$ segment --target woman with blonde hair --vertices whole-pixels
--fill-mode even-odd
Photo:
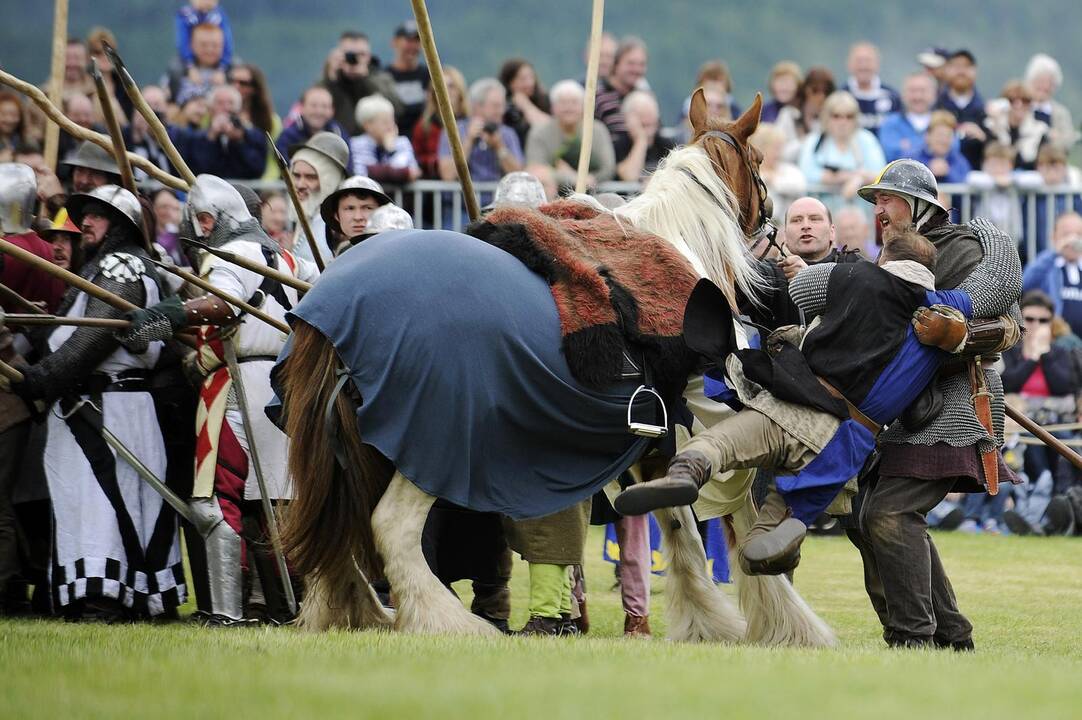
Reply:
[[[411,139],[416,159],[421,168],[423,179],[440,179],[438,157],[438,151],[443,128],[435,97],[434,86],[430,85],[427,91],[426,102],[421,116],[414,128]],[[451,66],[444,66],[443,71],[451,106],[456,120],[469,116],[468,98],[465,78],[459,70]]]
[[[824,184],[847,198],[853,197],[861,186],[872,182],[885,163],[884,155],[878,141],[872,133],[859,126],[859,108],[856,100],[848,91],[840,90],[829,95],[823,103],[820,119],[821,131],[810,134],[804,140],[800,151],[799,166],[808,182]]]

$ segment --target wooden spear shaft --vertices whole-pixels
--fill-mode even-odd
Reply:
[[[194,240],[185,240],[186,243],[201,249],[226,261],[233,264],[279,282],[302,292],[306,292],[312,288],[311,283],[300,280],[287,273],[255,262],[231,252],[212,247],[204,243]]]
[[[75,138],[91,142],[112,153],[113,146],[111,141],[107,136],[77,125],[63,114],[56,105],[51,102],[40,89],[0,69],[0,83],[8,86],[31,99],[45,114],[51,120]],[[145,158],[129,152],[127,156],[131,163],[143,170],[163,184],[178,190],[187,191],[190,185],[184,181],[161,169]]]
[[[27,327],[36,326],[69,326],[107,328],[117,330],[127,329],[131,325],[130,321],[115,318],[79,317],[63,317],[52,315],[20,314],[0,313],[0,324],[11,326]]]
[[[54,21],[50,80],[48,90],[48,95],[51,102],[55,105],[61,104],[64,77],[68,16],[68,0],[55,0],[54,7]],[[44,149],[44,157],[46,165],[54,170],[57,166],[59,143],[59,124],[55,123],[46,123]]]
[[[106,86],[96,60],[91,60],[91,73],[102,109],[105,124],[112,142],[112,151],[120,171],[121,185],[134,195],[138,194],[131,166],[127,156],[123,135],[113,107],[112,98]]]
[[[115,308],[126,311],[139,309],[137,306],[81,277],[27,251],[5,240],[0,239],[0,251],[20,260],[33,267],[61,279],[66,283]],[[190,347],[196,347],[196,342],[192,337],[177,334],[176,339],[180,342]]]
[[[189,186],[195,184],[195,176],[172,142],[164,125],[153,110],[149,106],[124,64],[122,59],[113,47],[106,43],[102,45],[106,53],[112,61],[126,93],[132,102],[134,106],[147,122],[149,130],[167,156],[170,162]]]
[[[12,302],[35,314],[42,315],[46,314],[43,309],[5,285],[0,284],[0,298],[6,298],[8,302]]]
[[[300,199],[288,164],[274,143],[269,131],[266,137],[279,169],[300,224],[315,263],[321,273],[326,269],[312,229]]]
[[[1005,411],[1008,416],[1022,427],[1070,462],[1077,468],[1082,469],[1082,457],[1062,441],[1054,436],[1028,417],[1009,405],[1005,405]]]
[[[24,381],[24,377],[23,373],[0,359],[0,375],[4,376],[10,381],[14,383],[20,383]]]
[[[598,78],[604,10],[604,0],[593,0],[593,9],[588,63],[581,130],[581,140],[576,182],[576,193],[585,193],[592,151],[596,92]]]
[[[474,191],[469,169],[459,134],[457,124],[450,102],[425,0],[411,0],[412,5],[425,58],[430,73],[432,85],[444,131],[447,135],[463,193],[468,215],[471,221],[476,221],[480,215],[479,203]]]
[[[152,261],[157,266],[183,279],[190,284],[200,288],[241,309],[286,334],[290,334],[290,328],[285,324],[246,302],[222,290],[193,274],[178,267],[157,261]]]

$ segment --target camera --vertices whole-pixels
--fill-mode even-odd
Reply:
[[[500,124],[495,122],[487,122],[483,127],[483,132],[490,135],[493,135],[499,132]]]
[[[347,64],[352,65],[357,65],[359,62],[359,57],[357,53],[352,51],[348,51],[344,53],[344,60]]]
[[[233,126],[239,129],[243,129],[243,123],[239,115],[235,113],[231,113],[229,117],[231,122]]]

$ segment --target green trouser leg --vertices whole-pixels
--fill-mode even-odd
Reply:
[[[572,594],[573,582],[572,566],[563,566],[565,581],[561,591],[560,604],[560,613],[564,616],[570,617],[572,613]]]
[[[536,616],[551,618],[559,618],[565,604],[570,608],[570,595],[569,578],[566,565],[530,563],[530,588],[529,613],[531,617]],[[566,594],[567,600],[563,600]]]

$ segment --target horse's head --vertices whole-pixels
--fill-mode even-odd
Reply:
[[[757,93],[755,102],[738,118],[730,123],[709,115],[704,92],[700,86],[692,95],[689,116],[692,132],[691,144],[700,146],[711,160],[716,172],[726,183],[737,199],[741,215],[740,223],[751,250],[764,241],[772,242],[776,230],[770,221],[773,206],[758,170],[763,157],[760,152],[748,143],[748,139],[759,125],[763,97]]]

